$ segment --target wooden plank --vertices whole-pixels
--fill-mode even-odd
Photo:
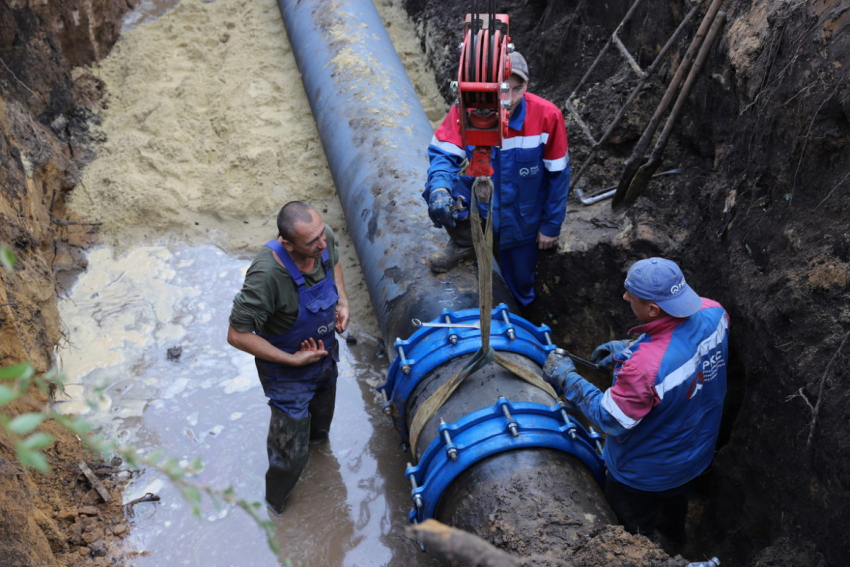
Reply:
[[[78,465],[80,469],[104,501],[107,502],[112,498],[110,494],[85,462],[81,461]]]
[[[626,59],[638,77],[642,79],[646,78],[646,73],[641,68],[615,32],[613,36],[614,42],[617,48]]]
[[[577,123],[585,135],[589,140],[596,147],[597,143],[590,131],[588,127],[582,119],[578,112],[571,103],[569,99],[564,102],[566,108],[571,115]]]

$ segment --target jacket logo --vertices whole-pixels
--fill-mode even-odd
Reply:
[[[725,361],[721,352],[718,350],[703,359],[701,363],[702,370],[695,376],[687,392],[687,398],[691,399],[695,397],[707,382],[713,381],[721,370],[725,365]]]
[[[687,393],[687,398],[692,399],[702,388],[704,384],[704,374],[701,372],[694,377],[694,379],[691,384]]]
[[[539,165],[535,165],[530,167],[523,167],[519,169],[519,173],[520,177],[525,177],[534,176],[539,175],[540,169]]]
[[[321,325],[317,330],[317,334],[319,335],[323,335],[329,332],[329,327],[326,325]]]

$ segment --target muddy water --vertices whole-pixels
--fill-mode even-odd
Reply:
[[[265,442],[269,413],[251,357],[227,345],[225,337],[232,297],[239,288],[250,260],[230,257],[213,246],[160,245],[136,247],[117,256],[107,246],[90,252],[89,267],[59,306],[70,340],[57,352],[70,381],[60,410],[85,414],[110,435],[135,445],[142,454],[158,449],[187,462],[200,456],[206,467],[195,481],[218,488],[231,486],[248,501],[262,501],[266,463]],[[200,519],[161,474],[147,469],[134,478],[125,495],[125,502],[151,491],[160,496],[161,502],[137,504],[129,543],[143,554],[133,561],[139,566],[279,565],[286,558],[311,566],[358,565],[433,565],[437,564],[402,535],[409,506],[408,489],[402,478],[405,456],[397,447],[397,436],[376,402],[375,385],[383,380],[387,362],[375,341],[355,326],[351,334],[357,344],[342,343],[336,413],[328,443],[311,447],[309,463],[282,517],[272,517],[283,553],[275,558],[258,527],[240,509],[225,504],[218,509],[205,500]],[[169,361],[169,349],[180,349],[179,359]],[[97,397],[93,408],[81,401],[86,397]]]
[[[140,0],[133,9],[128,11],[125,15],[122,24],[121,33],[126,34],[141,25],[154,21],[176,6],[180,0]]]

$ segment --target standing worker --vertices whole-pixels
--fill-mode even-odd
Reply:
[[[669,538],[677,553],[686,542],[685,523],[687,512],[690,481],[703,472],[712,461],[719,430],[726,387],[726,369],[728,357],[728,315],[719,303],[699,296],[689,287],[679,267],[672,261],[660,258],[638,260],[628,271],[623,299],[628,302],[641,325],[629,331],[640,334],[636,340],[611,341],[596,348],[590,358],[596,363],[614,366],[613,385],[603,392],[577,374],[570,358],[551,353],[544,367],[544,376],[566,400],[573,410],[578,411],[607,435],[604,456],[608,469],[605,493],[620,522],[630,532],[653,537],[656,528]]]
[[[265,244],[248,269],[242,290],[235,296],[228,333],[229,344],[254,356],[260,380],[271,409],[267,447],[269,466],[266,476],[266,502],[275,513],[280,514],[307,461],[308,445],[326,440],[334,413],[337,373],[338,345],[335,332],[344,332],[349,323],[349,304],[333,233],[313,208],[299,200],[283,206],[277,217],[278,237]]]
[[[511,74],[508,80],[511,100],[509,130],[501,148],[493,148],[494,190],[492,206],[494,238],[498,243],[497,259],[506,282],[519,303],[527,307],[535,297],[533,285],[538,251],[555,247],[565,218],[570,176],[567,134],[562,113],[553,103],[527,92],[529,78],[527,62],[519,52],[510,54]],[[470,223],[468,218],[471,189],[473,178],[460,173],[466,159],[470,158],[472,147],[463,148],[459,122],[458,105],[454,105],[432,139],[428,149],[430,164],[426,186],[423,196],[428,205],[428,213],[437,228],[445,227],[450,239],[447,247],[432,255],[429,261],[430,270],[438,273],[448,271],[463,260],[474,255]],[[482,203],[479,209],[483,218],[487,217],[487,203]]]

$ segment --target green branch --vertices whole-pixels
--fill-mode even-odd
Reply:
[[[36,430],[43,421],[52,420],[77,437],[84,445],[103,458],[118,454],[130,468],[146,467],[163,473],[191,506],[194,516],[201,517],[201,502],[205,493],[217,510],[224,503],[234,505],[244,510],[265,533],[269,547],[277,555],[280,551],[273,522],[260,517],[259,512],[262,507],[261,502],[250,502],[238,496],[231,486],[221,490],[193,482],[188,479],[204,470],[200,457],[185,465],[181,465],[178,459],[166,456],[163,450],[156,450],[144,456],[139,455],[136,447],[126,444],[120,444],[100,433],[94,433],[94,425],[82,417],[61,415],[48,405],[41,404],[27,394],[33,385],[47,395],[53,387],[63,388],[66,378],[55,369],[37,377],[32,363],[25,362],[0,368],[0,408],[16,401],[23,404],[32,411],[10,418],[0,411],[0,426],[14,439],[17,460],[26,469],[31,469],[46,474],[50,473],[49,463],[43,451],[56,440],[52,435]],[[0,245],[0,266],[12,272],[16,257],[7,249]],[[95,408],[98,400],[86,399],[87,405]],[[95,390],[95,396],[102,396],[103,387]],[[286,567],[291,567],[291,562],[287,558],[284,562]]]

